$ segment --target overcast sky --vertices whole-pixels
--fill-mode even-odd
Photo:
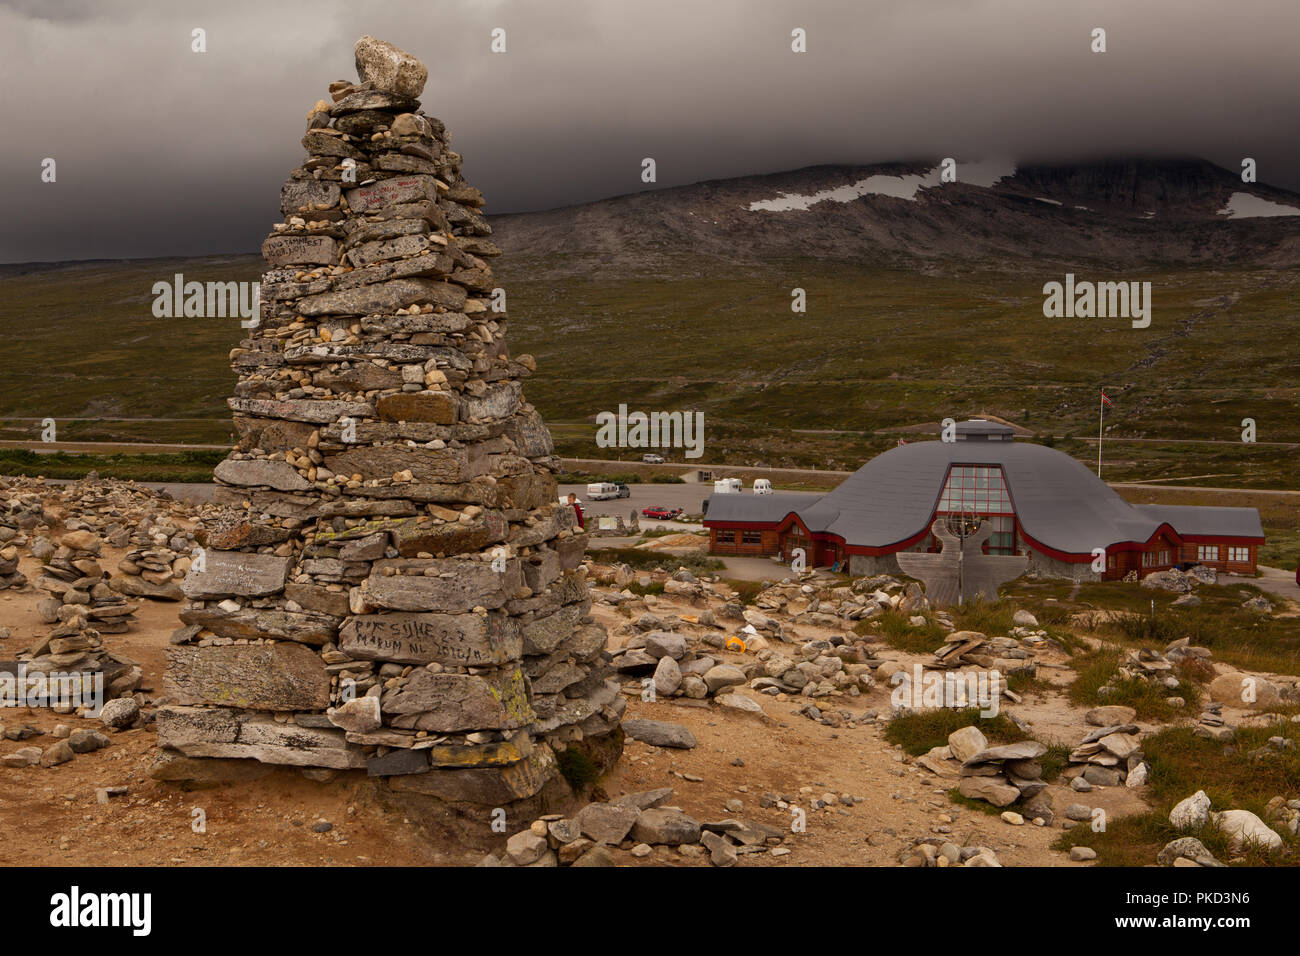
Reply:
[[[1296,0],[527,0],[210,0],[86,0],[0,0],[0,201],[5,211],[0,262],[255,252],[278,214],[278,187],[301,158],[306,113],[334,78],[355,79],[352,44],[364,32],[389,40],[421,58],[430,68],[423,109],[447,123],[468,180],[486,193],[489,213],[541,209],[638,191],[641,157],[656,158],[659,187],[827,163],[861,164],[912,158],[1007,156],[1024,161],[1143,155],[1197,155],[1236,170],[1245,155],[1258,160],[1260,181],[1300,190],[1300,86],[1296,52],[1300,7]],[[796,26],[807,30],[807,54],[791,53],[790,34]],[[490,53],[490,31],[506,29],[507,53]],[[1107,29],[1107,53],[1089,51],[1094,27]],[[57,161],[57,183],[39,181],[44,157]],[[207,32],[207,53],[191,53],[191,30]]]

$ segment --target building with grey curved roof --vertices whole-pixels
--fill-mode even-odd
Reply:
[[[975,420],[957,424],[954,441],[924,441],[900,445],[872,459],[825,496],[716,494],[709,497],[705,522],[715,554],[788,554],[803,547],[809,565],[836,565],[855,574],[899,570],[894,555],[901,551],[935,551],[940,547],[930,528],[939,517],[993,526],[985,553],[1029,556],[1029,569],[1074,578],[1121,578],[1134,570],[1140,575],[1175,566],[1203,564],[1226,571],[1254,573],[1258,548],[1265,540],[1256,509],[1130,504],[1076,459],[1046,446],[1012,440],[1012,429],[994,422]],[[1099,554],[1104,556],[1104,571],[1094,571]]]

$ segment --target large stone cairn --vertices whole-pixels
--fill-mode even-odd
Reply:
[[[182,585],[190,603],[168,654],[166,690],[172,704],[158,714],[160,744],[190,757],[233,757],[309,767],[365,768],[393,789],[491,805],[535,796],[556,776],[557,754],[578,745],[607,758],[617,750],[624,699],[606,675],[605,629],[591,622],[582,535],[573,509],[558,500],[552,440],[537,411],[523,400],[520,381],[535,367],[529,356],[508,356],[504,312],[492,309],[491,243],[480,192],[466,184],[442,123],[419,112],[426,67],[392,45],[366,36],[355,47],[360,84],[336,81],[307,118],[306,159],[281,189],[284,221],[264,243],[261,323],[231,356],[240,378],[231,404],[240,441],[215,471],[220,516],[206,524],[206,545]]]

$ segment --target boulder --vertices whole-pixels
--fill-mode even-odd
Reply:
[[[988,748],[988,741],[984,734],[974,726],[968,726],[955,731],[949,735],[948,742],[953,758],[963,763],[972,757]]]
[[[767,717],[761,706],[755,701],[748,697],[738,693],[729,693],[716,696],[715,701],[722,709],[735,714],[763,719]]]
[[[1209,685],[1208,689],[1212,700],[1218,702],[1244,708],[1269,708],[1277,705],[1281,696],[1276,686],[1263,678],[1234,672],[1217,676]]]
[[[573,817],[582,834],[597,843],[618,844],[627,836],[638,819],[642,811],[633,806],[603,803],[592,803],[583,808]]]
[[[1198,828],[1205,825],[1208,821],[1211,802],[1204,790],[1198,790],[1195,794],[1181,801],[1172,808],[1169,819],[1172,826],[1180,830]]]
[[[1175,866],[1178,860],[1188,860],[1202,866],[1211,867],[1224,866],[1208,850],[1200,840],[1193,837],[1182,837],[1166,844],[1157,855],[1157,863],[1161,866]]]
[[[994,777],[974,776],[963,777],[958,784],[958,790],[963,796],[988,802],[995,806],[1007,806],[1019,799],[1020,793],[1018,789],[1007,782],[1005,778],[999,775]]]
[[[421,95],[428,77],[428,70],[421,61],[390,43],[365,34],[357,42],[354,49],[356,70],[362,83],[368,83],[373,90],[388,92],[411,99],[416,99]]]
[[[651,631],[645,635],[644,651],[657,658],[661,658],[665,656],[678,660],[686,654],[688,644],[686,637],[667,631]]]
[[[1249,845],[1254,844],[1265,850],[1277,850],[1283,846],[1283,839],[1253,812],[1239,809],[1234,809],[1210,814],[1212,822],[1225,834],[1229,837],[1233,852],[1239,852]]]
[[[631,838],[647,844],[678,845],[698,842],[701,835],[701,828],[699,822],[679,810],[672,808],[653,808],[642,810],[631,830]]]
[[[1089,725],[1097,727],[1108,727],[1118,725],[1126,725],[1134,721],[1137,712],[1134,708],[1122,705],[1105,705],[1089,710],[1085,715],[1085,720]]]
[[[743,684],[747,681],[745,675],[741,669],[733,665],[725,664],[718,664],[704,674],[703,679],[710,692],[714,693],[723,688]]]
[[[665,656],[660,659],[653,676],[655,690],[656,694],[665,697],[673,695],[680,688],[682,681],[682,673],[675,659],[669,656]]]
[[[515,834],[507,840],[506,854],[515,865],[524,866],[531,864],[542,858],[549,848],[546,838],[535,833],[531,829]]]
[[[99,719],[106,726],[119,729],[129,727],[138,718],[140,708],[134,698],[127,697],[108,701],[101,708]]]
[[[693,749],[697,742],[692,732],[684,726],[670,722],[638,718],[623,720],[622,726],[625,734],[633,739],[659,747],[682,749]]]

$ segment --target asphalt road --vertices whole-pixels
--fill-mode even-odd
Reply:
[[[1253,580],[1245,579],[1245,583],[1252,583],[1264,590],[1289,600],[1300,602],[1300,587],[1296,583],[1294,569],[1290,570],[1281,569],[1260,565],[1259,569],[1263,576]]]
[[[703,509],[703,501],[713,493],[712,485],[688,483],[684,484],[633,484],[628,486],[631,493],[630,498],[593,501],[588,498],[586,485],[560,484],[560,494],[564,496],[571,492],[577,495],[585,514],[602,515],[622,515],[626,520],[633,509],[639,514],[645,507],[662,506],[672,509],[681,508],[688,514],[700,514]],[[784,494],[804,494],[811,500],[821,496],[822,492],[780,492]],[[650,525],[671,524],[653,519],[642,519],[643,526]],[[748,495],[753,493],[747,490],[741,493]]]

